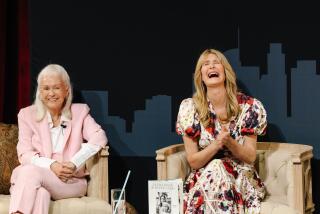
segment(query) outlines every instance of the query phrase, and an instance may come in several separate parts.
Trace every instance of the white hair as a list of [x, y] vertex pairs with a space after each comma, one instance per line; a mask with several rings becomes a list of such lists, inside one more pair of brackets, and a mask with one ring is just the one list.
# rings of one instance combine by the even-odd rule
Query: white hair
[[66, 70], [61, 66], [57, 64], [49, 64], [40, 71], [37, 78], [37, 87], [36, 94], [34, 102], [34, 104], [36, 107], [36, 119], [37, 121], [41, 121], [45, 116], [47, 112], [47, 108], [46, 107], [43, 103], [40, 96], [40, 83], [44, 76], [55, 74], [59, 75], [64, 83], [67, 88], [68, 86], [68, 95], [64, 103], [64, 105], [61, 114], [65, 117], [69, 119], [71, 119], [71, 112], [72, 96], [73, 98], [71, 84], [69, 76]]

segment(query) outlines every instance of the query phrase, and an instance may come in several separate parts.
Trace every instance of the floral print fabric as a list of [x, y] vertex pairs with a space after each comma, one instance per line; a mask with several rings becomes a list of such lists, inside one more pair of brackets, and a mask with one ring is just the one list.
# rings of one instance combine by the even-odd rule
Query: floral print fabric
[[[214, 156], [213, 160], [201, 169], [193, 170], [187, 178], [184, 185], [184, 211], [186, 214], [219, 213], [259, 213], [261, 200], [263, 199], [265, 192], [264, 186], [254, 168], [254, 166], [243, 162], [233, 157], [230, 151], [225, 149]], [[199, 120], [192, 97], [182, 101], [177, 118], [176, 130], [179, 135], [186, 135], [190, 137], [198, 144], [199, 150], [203, 149], [210, 144], [214, 142], [214, 140], [221, 131], [221, 125], [217, 119], [213, 107], [210, 102], [208, 107], [210, 111], [210, 126], [204, 127]], [[264, 134], [267, 126], [266, 116], [266, 112], [261, 102], [256, 99], [240, 93], [237, 97], [241, 110], [237, 117], [231, 119], [229, 126], [230, 135], [240, 144], [243, 144], [245, 135], [260, 135]]]

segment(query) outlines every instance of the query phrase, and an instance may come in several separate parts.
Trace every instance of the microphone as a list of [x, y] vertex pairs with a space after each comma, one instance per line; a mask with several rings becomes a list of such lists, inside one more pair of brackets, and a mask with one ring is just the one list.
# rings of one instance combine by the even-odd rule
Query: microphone
[[68, 127], [64, 124], [59, 125], [63, 128], [64, 128]]

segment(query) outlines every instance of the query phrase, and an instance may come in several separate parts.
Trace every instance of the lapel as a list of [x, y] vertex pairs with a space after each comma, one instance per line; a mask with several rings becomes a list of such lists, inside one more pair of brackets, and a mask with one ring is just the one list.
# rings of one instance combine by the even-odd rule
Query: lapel
[[72, 127], [72, 124], [70, 120], [64, 122], [66, 126], [64, 135], [63, 150], [64, 152], [65, 147], [70, 136], [71, 131]]
[[52, 154], [52, 145], [50, 133], [47, 117], [46, 115], [43, 120], [40, 123], [40, 133], [41, 139], [43, 146], [43, 150], [45, 157], [50, 158], [51, 158]]

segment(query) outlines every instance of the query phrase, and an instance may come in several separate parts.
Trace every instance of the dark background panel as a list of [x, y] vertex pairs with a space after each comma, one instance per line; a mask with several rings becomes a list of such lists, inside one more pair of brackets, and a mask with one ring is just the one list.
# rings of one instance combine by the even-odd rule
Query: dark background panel
[[65, 1], [58, 0], [53, 2], [43, 1], [31, 1], [32, 63], [34, 77], [43, 66], [49, 63], [59, 63], [64, 65], [69, 72], [75, 88], [79, 89], [110, 90], [110, 100], [113, 104], [110, 107], [111, 114], [119, 115], [126, 119], [129, 131], [134, 109], [142, 109], [145, 99], [158, 94], [165, 94], [173, 96], [175, 104], [180, 103], [180, 97], [186, 97], [191, 95], [192, 74], [197, 57], [206, 47], [212, 47], [222, 50], [226, 50], [237, 46], [237, 24], [226, 25], [216, 18], [217, 14], [212, 15], [200, 12], [208, 9], [206, 5], [176, 4], [160, 3], [152, 4], [126, 3], [120, 4], [97, 1], [91, 5], [83, 2]]
[[[126, 123], [126, 131], [131, 132], [134, 119], [134, 111], [145, 109], [145, 101], [156, 95], [169, 95], [172, 100], [172, 131], [174, 131], [174, 125], [179, 105], [182, 99], [192, 96], [192, 76], [198, 56], [205, 48], [214, 48], [225, 51], [239, 47], [242, 66], [255, 66], [260, 68], [260, 75], [267, 75], [267, 55], [271, 43], [281, 43], [285, 59], [287, 79], [286, 81], [287, 119], [292, 116], [291, 69], [296, 67], [297, 60], [316, 60], [317, 66], [316, 73], [319, 73], [319, 23], [313, 5], [282, 5], [261, 2], [259, 6], [253, 5], [237, 4], [233, 2], [199, 1], [190, 3], [175, 1], [154, 1], [150, 2], [136, 1], [127, 2], [113, 1], [66, 1], [62, 0], [50, 1], [30, 0], [30, 22], [32, 61], [32, 79], [34, 88], [37, 74], [47, 63], [58, 63], [64, 66], [70, 75], [76, 94], [80, 94], [82, 90], [108, 91], [109, 114], [123, 118]], [[156, 163], [154, 157], [143, 157], [138, 155], [134, 157], [122, 156], [111, 147], [109, 169], [110, 189], [122, 186], [128, 169], [132, 170], [127, 189], [128, 201], [134, 205], [140, 213], [147, 213], [147, 181], [156, 178]], [[319, 157], [315, 157], [312, 163], [314, 187], [313, 192], [317, 210], [319, 209], [320, 189], [316, 181], [320, 179], [319, 170]], [[265, 140], [281, 141], [289, 137], [279, 132], [276, 124], [270, 128]], [[313, 108], [319, 108], [320, 101], [315, 100]], [[318, 139], [316, 131], [311, 137]], [[296, 129], [285, 134], [291, 135]], [[306, 87], [309, 82], [301, 82]], [[82, 100], [76, 96], [74, 100]]]

